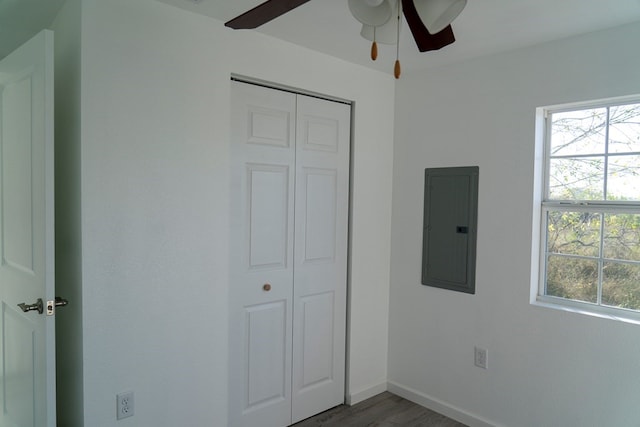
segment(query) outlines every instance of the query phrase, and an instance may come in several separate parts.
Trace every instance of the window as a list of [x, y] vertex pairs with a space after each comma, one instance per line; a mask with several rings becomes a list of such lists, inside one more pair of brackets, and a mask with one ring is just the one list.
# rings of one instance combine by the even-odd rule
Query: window
[[545, 144], [540, 226], [541, 233], [538, 301], [575, 307], [590, 312], [621, 315], [640, 320], [640, 97], [570, 107], [543, 109]]

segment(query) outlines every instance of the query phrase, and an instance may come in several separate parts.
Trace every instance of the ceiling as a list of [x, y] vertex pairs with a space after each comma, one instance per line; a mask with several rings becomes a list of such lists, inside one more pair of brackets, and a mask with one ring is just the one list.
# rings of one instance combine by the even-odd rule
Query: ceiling
[[2, 58], [43, 29], [49, 26], [65, 0], [0, 0], [0, 58]]
[[[401, 31], [400, 56], [403, 71], [422, 69], [541, 43], [633, 22], [640, 21], [640, 0], [469, 0], [466, 7], [452, 25], [456, 38], [456, 42], [438, 51], [423, 53], [418, 52], [407, 26]], [[346, 0], [313, 0], [258, 28], [257, 31], [356, 63], [392, 73], [395, 59], [395, 46], [379, 45], [379, 57], [374, 63], [369, 57], [370, 42], [359, 36], [361, 26], [350, 14]], [[259, 4], [264, 0], [157, 0], [162, 2], [215, 18], [223, 23]]]
[[[419, 53], [407, 27], [401, 31], [400, 56], [403, 72], [438, 66], [475, 57], [482, 56], [634, 22], [640, 21], [640, 0], [469, 0], [467, 6], [452, 25], [457, 39], [455, 43], [435, 52]], [[313, 0], [257, 29], [262, 33], [359, 64], [392, 73], [395, 54], [395, 46], [379, 45], [379, 59], [374, 62], [369, 59], [370, 42], [359, 36], [360, 25], [350, 14], [346, 0]], [[48, 26], [65, 0], [0, 0], [0, 59], [43, 28]], [[264, 0], [156, 0], [225, 22], [262, 2]]]

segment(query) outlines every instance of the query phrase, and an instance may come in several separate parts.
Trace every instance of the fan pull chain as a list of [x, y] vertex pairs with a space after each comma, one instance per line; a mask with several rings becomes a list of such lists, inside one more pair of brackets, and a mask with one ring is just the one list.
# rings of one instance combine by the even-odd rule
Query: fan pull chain
[[400, 31], [401, 9], [400, 11], [401, 1], [398, 0], [397, 5], [398, 10], [397, 17], [397, 26], [396, 55], [396, 59], [394, 67], [394, 75], [396, 79], [399, 79], [401, 72], [401, 67], [399, 59], [399, 51]]
[[374, 27], [373, 30], [373, 40], [371, 48], [371, 58], [374, 62], [376, 60], [378, 56], [378, 52], [376, 38], [376, 28], [378, 27]]

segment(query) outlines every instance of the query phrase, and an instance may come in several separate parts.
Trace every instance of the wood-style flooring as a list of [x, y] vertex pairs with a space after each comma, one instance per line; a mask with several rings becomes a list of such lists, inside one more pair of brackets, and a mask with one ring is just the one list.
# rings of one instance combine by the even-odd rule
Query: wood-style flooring
[[418, 427], [465, 427], [463, 424], [388, 392], [385, 392], [350, 407], [342, 405], [295, 424], [295, 427]]

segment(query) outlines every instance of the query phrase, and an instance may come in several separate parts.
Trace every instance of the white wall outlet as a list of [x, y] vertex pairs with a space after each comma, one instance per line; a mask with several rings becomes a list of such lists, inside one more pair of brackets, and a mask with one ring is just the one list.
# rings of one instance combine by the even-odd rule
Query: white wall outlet
[[134, 415], [134, 393], [131, 391], [117, 394], [117, 403], [116, 407], [117, 411], [117, 420], [123, 419]]
[[485, 369], [489, 368], [488, 367], [488, 354], [487, 350], [482, 348], [476, 347], [474, 347], [474, 362], [475, 366]]

